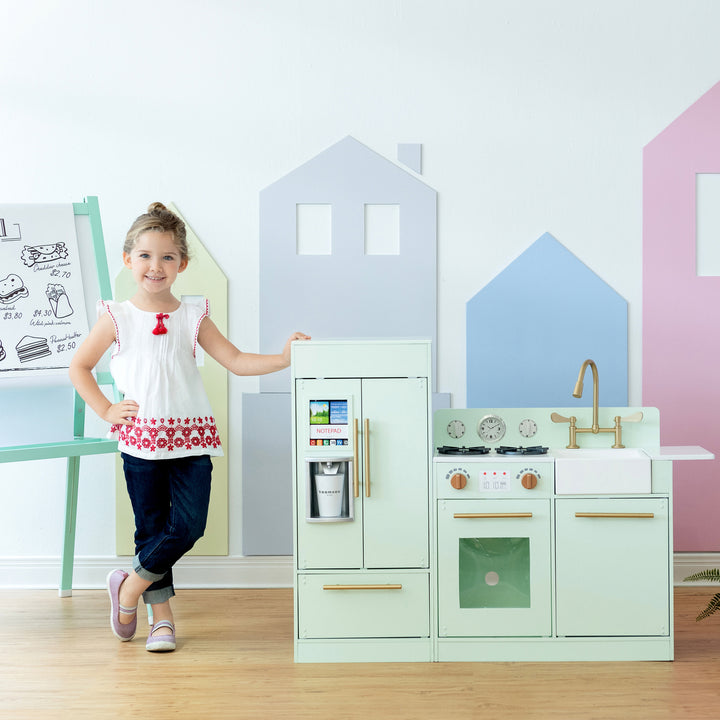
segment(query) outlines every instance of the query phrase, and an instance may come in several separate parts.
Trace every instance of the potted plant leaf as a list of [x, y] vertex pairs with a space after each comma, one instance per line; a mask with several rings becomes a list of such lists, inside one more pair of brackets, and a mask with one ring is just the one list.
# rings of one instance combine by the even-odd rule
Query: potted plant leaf
[[[683, 580], [687, 582], [696, 581], [708, 581], [720, 583], [720, 570], [717, 568], [708, 569], [692, 574]], [[695, 618], [697, 622], [715, 613], [720, 607], [720, 592], [714, 595], [710, 600], [706, 608]]]

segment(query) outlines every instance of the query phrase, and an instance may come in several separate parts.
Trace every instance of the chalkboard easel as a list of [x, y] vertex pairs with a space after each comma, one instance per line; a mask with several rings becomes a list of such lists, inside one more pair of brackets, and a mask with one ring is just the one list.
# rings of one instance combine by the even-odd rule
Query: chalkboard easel
[[[79, 478], [80, 457], [117, 452], [117, 441], [94, 437], [85, 437], [85, 403], [75, 390], [61, 388], [64, 392], [56, 394], [60, 398], [68, 398], [66, 413], [72, 412], [72, 421], [68, 418], [67, 428], [72, 427], [72, 436], [54, 438], [50, 441], [25, 444], [13, 444], [0, 446], [0, 463], [40, 460], [55, 458], [67, 458], [64, 535], [61, 559], [60, 597], [71, 596], [73, 571]], [[97, 196], [88, 196], [83, 203], [73, 203], [78, 242], [85, 260], [81, 263], [85, 288], [85, 303], [88, 316], [94, 315], [95, 299], [112, 299], [111, 287]], [[24, 388], [13, 388], [13, 382], [0, 381], [0, 391], [8, 402], [17, 402], [18, 397], [30, 392]], [[112, 386], [113, 397], [119, 398], [111, 374], [106, 370], [98, 370], [97, 377], [99, 385]], [[31, 430], [28, 439], [37, 438], [37, 434]], [[32, 408], [28, 407], [28, 412], [32, 418]]]

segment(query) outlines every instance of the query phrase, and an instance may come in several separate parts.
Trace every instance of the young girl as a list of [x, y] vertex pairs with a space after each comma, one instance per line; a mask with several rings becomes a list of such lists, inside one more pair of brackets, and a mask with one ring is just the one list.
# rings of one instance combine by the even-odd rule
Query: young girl
[[[111, 602], [111, 630], [122, 641], [132, 640], [136, 632], [139, 597], [152, 606], [154, 622], [145, 647], [152, 652], [175, 650], [175, 632], [169, 598], [174, 596], [172, 567], [203, 535], [207, 517], [212, 466], [210, 456], [222, 455], [218, 433], [196, 363], [195, 352], [198, 344], [221, 365], [237, 375], [258, 375], [280, 370], [290, 365], [290, 342], [309, 338], [301, 332], [293, 333], [279, 355], [244, 354], [225, 338], [209, 317], [209, 306], [180, 302], [172, 293], [173, 282], [189, 263], [185, 224], [161, 203], [153, 203], [146, 214], [139, 216], [128, 231], [122, 256], [137, 285], [137, 291], [128, 302], [99, 302], [99, 319], [70, 363], [70, 377], [79, 394], [97, 414], [111, 425], [110, 435], [117, 437], [136, 526], [135, 539], [136, 553], [130, 574], [116, 569], [108, 575], [107, 584]], [[112, 404], [100, 389], [91, 371], [112, 344], [116, 343], [109, 366], [123, 400]]]

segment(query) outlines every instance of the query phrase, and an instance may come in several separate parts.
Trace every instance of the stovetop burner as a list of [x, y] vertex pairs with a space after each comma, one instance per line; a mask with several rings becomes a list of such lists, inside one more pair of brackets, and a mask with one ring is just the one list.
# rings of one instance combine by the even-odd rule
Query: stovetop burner
[[466, 447], [441, 446], [437, 448], [438, 455], [483, 455], [490, 452], [490, 448], [484, 446]]
[[501, 446], [496, 449], [496, 454], [507, 455], [543, 455], [547, 453], [548, 449], [547, 447], [537, 446], [524, 447], [520, 446], [515, 447], [507, 446]]

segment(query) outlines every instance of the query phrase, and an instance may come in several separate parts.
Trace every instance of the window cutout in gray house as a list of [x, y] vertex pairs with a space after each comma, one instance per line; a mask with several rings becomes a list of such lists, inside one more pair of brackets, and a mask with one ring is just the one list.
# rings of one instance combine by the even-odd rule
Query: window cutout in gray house
[[696, 181], [696, 276], [720, 276], [720, 174], [714, 173], [697, 173]]
[[364, 226], [365, 230], [364, 249], [366, 255], [400, 255], [400, 206], [395, 204], [364, 204]]
[[331, 204], [296, 204], [296, 251], [298, 255], [332, 255], [332, 232], [331, 228], [332, 218]]

